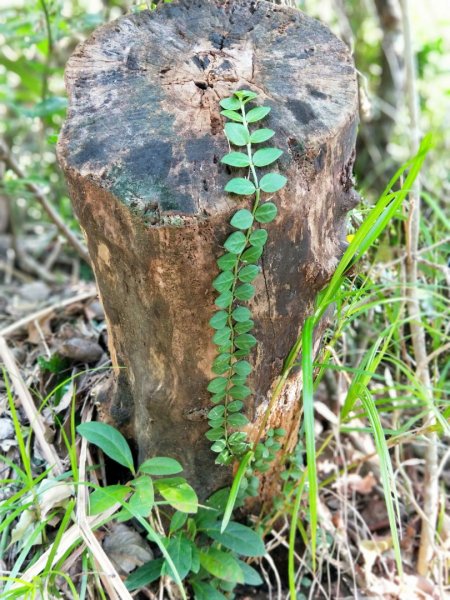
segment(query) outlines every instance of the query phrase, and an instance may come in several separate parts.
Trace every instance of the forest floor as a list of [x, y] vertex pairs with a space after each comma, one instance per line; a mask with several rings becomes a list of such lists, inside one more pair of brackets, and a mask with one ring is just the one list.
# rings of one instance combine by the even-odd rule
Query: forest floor
[[[47, 283], [13, 266], [4, 255], [3, 282], [0, 288], [0, 359], [5, 366], [4, 377], [0, 384], [0, 466], [3, 483], [0, 500], [6, 502], [21, 490], [16, 467], [24, 467], [16, 427], [21, 427], [28, 452], [33, 479], [45, 475], [45, 458], [36, 438], [36, 424], [42, 425], [48, 447], [59, 456], [65, 472], [71, 467], [66, 442], [70, 432], [72, 410], [78, 422], [90, 415], [101, 419], [102, 409], [98, 399], [111, 367], [104, 313], [93, 281], [79, 281], [76, 260], [71, 264], [72, 273], [57, 283]], [[415, 568], [420, 530], [420, 517], [410, 506], [410, 497], [420, 497], [422, 483], [420, 443], [409, 445], [397, 466], [407, 473], [410, 489], [399, 488], [403, 536], [401, 540], [402, 557], [405, 574], [402, 584], [397, 576], [387, 513], [380, 478], [380, 466], [374, 442], [361, 423], [359, 432], [341, 433], [338, 426], [339, 390], [347, 374], [335, 372], [327, 375], [315, 397], [317, 448], [328, 439], [324, 452], [317, 457], [318, 474], [322, 484], [319, 501], [320, 526], [331, 541], [323, 546], [315, 574], [305, 558], [305, 550], [300, 537], [297, 544], [296, 567], [299, 572], [299, 598], [383, 598], [421, 600], [443, 598], [444, 581], [440, 586], [416, 574]], [[39, 499], [41, 515], [36, 511], [27, 517], [20, 511], [1, 528], [0, 549], [2, 571], [8, 573], [20, 562], [20, 572], [26, 571], [43, 551], [52, 546], [64, 513], [57, 508], [67, 506], [73, 492], [69, 487], [66, 495], [55, 488], [49, 490]], [[253, 563], [265, 583], [258, 588], [242, 587], [237, 590], [238, 598], [279, 599], [288, 598], [287, 565], [290, 514], [282, 513], [276, 516], [265, 539], [267, 556]], [[111, 521], [96, 532], [96, 536], [122, 578], [151, 557], [158, 556], [158, 549], [144, 539], [136, 523], [118, 524]], [[104, 485], [123, 483], [123, 473], [99, 452], [92, 455], [88, 452], [89, 475], [92, 481]], [[81, 581], [85, 567], [81, 543], [67, 555], [61, 567], [76, 587]], [[166, 577], [164, 582], [137, 593], [138, 598], [177, 598], [177, 591]], [[440, 528], [440, 561], [449, 561], [450, 519], [443, 513]], [[53, 519], [33, 543], [35, 551], [23, 543], [38, 526], [40, 518], [55, 509]], [[8, 401], [7, 382], [12, 384], [18, 420], [16, 424]], [[63, 597], [72, 598], [67, 582], [61, 575], [58, 585]], [[94, 578], [87, 583], [87, 598], [97, 598]], [[449, 463], [443, 465], [442, 480], [450, 484]], [[31, 238], [27, 241], [28, 253], [38, 246]], [[67, 271], [70, 260], [61, 253], [63, 268]], [[56, 248], [47, 247], [47, 255]], [[79, 438], [74, 446], [79, 450]], [[393, 460], [399, 459], [393, 451]]]

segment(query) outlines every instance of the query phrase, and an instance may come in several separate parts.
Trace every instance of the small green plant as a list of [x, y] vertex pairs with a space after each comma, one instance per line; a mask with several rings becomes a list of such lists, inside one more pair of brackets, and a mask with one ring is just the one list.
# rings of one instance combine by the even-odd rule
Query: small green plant
[[[248, 177], [236, 177], [230, 180], [225, 187], [226, 192], [247, 198], [247, 206], [238, 210], [231, 219], [230, 223], [234, 230], [224, 242], [225, 253], [217, 261], [220, 272], [213, 282], [213, 287], [218, 293], [215, 304], [219, 310], [211, 317], [210, 324], [215, 331], [213, 340], [217, 347], [218, 354], [214, 361], [212, 369], [217, 376], [209, 383], [208, 388], [214, 406], [208, 414], [210, 429], [206, 435], [213, 443], [211, 449], [218, 454], [216, 463], [226, 465], [243, 457], [249, 450], [246, 433], [238, 430], [249, 422], [242, 412], [244, 401], [253, 391], [247, 386], [247, 380], [252, 371], [252, 365], [246, 359], [258, 341], [251, 333], [254, 326], [251, 310], [243, 304], [251, 299], [256, 291], [253, 282], [261, 271], [258, 265], [268, 236], [267, 231], [257, 225], [270, 223], [277, 216], [277, 207], [268, 197], [262, 202], [262, 194], [273, 194], [283, 188], [287, 180], [283, 175], [275, 172], [265, 173], [260, 180], [256, 169], [270, 165], [279, 159], [283, 152], [276, 147], [265, 147], [254, 151], [253, 146], [268, 141], [276, 133], [268, 128], [249, 129], [251, 125], [264, 119], [270, 111], [270, 107], [256, 106], [247, 111], [247, 104], [256, 99], [258, 95], [251, 91], [241, 90], [221, 101], [222, 115], [231, 120], [225, 124], [225, 133], [230, 144], [239, 148], [245, 148], [246, 152], [231, 151], [221, 159], [222, 163], [236, 168], [248, 170]], [[259, 450], [261, 456], [257, 458], [262, 465], [264, 450]]]
[[[169, 457], [156, 457], [146, 460], [136, 470], [129, 445], [121, 433], [109, 425], [97, 421], [79, 425], [77, 431], [91, 443], [96, 445], [110, 458], [129, 469], [133, 477], [126, 485], [116, 484], [103, 487], [95, 486], [89, 498], [90, 514], [94, 515], [104, 512], [117, 503], [122, 507], [113, 517], [120, 521], [137, 520], [146, 532], [148, 538], [160, 548], [161, 555], [138, 568], [128, 578], [126, 584], [129, 590], [136, 590], [157, 580], [166, 574], [177, 583], [183, 598], [187, 597], [182, 581], [186, 581], [193, 590], [196, 600], [225, 597], [222, 593], [231, 593], [238, 583], [260, 585], [262, 581], [257, 571], [244, 562], [243, 558], [262, 556], [266, 551], [260, 535], [247, 526], [233, 521], [229, 522], [226, 531], [222, 531], [221, 524], [229, 489], [219, 490], [208, 499], [205, 506], [200, 506], [195, 491], [180, 474], [183, 469], [179, 462]], [[165, 525], [165, 533], [158, 532], [150, 525], [154, 520]]]

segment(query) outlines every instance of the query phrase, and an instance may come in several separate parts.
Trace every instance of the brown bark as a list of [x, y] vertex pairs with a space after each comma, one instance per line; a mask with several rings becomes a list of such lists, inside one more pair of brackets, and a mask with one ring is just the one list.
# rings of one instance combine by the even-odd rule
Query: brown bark
[[[170, 455], [182, 461], [187, 478], [205, 495], [229, 479], [229, 470], [216, 466], [205, 435], [210, 400], [206, 388], [215, 351], [208, 322], [214, 311], [215, 294], [210, 283], [217, 274], [215, 262], [230, 229], [228, 222], [236, 208], [247, 203], [223, 193], [231, 172], [219, 162], [228, 149], [218, 102], [240, 87], [258, 92], [260, 102], [273, 107], [266, 124], [277, 132], [273, 143], [285, 151], [278, 168], [290, 179], [286, 188], [275, 196], [280, 215], [269, 226], [269, 239], [262, 261], [262, 271], [252, 305], [259, 344], [252, 358], [255, 368], [251, 383], [256, 392], [245, 408], [253, 431], [257, 428], [286, 355], [297, 336], [319, 290], [330, 279], [344, 247], [346, 213], [354, 204], [351, 177], [357, 121], [356, 75], [346, 48], [326, 27], [298, 11], [261, 1], [181, 2], [128, 16], [98, 29], [72, 56], [65, 71], [70, 103], [68, 117], [59, 140], [59, 158], [69, 185], [74, 208], [85, 233], [108, 323], [109, 341], [116, 374], [116, 390], [111, 407], [111, 417], [137, 441], [141, 459], [151, 455]], [[292, 375], [270, 419], [270, 425], [286, 427], [291, 441], [295, 440], [298, 417], [300, 378], [298, 372]]]

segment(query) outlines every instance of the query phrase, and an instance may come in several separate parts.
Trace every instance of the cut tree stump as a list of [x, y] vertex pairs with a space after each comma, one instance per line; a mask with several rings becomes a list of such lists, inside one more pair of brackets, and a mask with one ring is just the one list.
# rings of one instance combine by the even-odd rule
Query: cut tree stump
[[[258, 346], [251, 359], [255, 367], [250, 384], [256, 393], [246, 404], [250, 436], [258, 428], [284, 360], [313, 306], [315, 295], [329, 280], [344, 249], [346, 212], [356, 204], [351, 180], [357, 122], [357, 90], [355, 72], [348, 50], [324, 25], [298, 11], [262, 1], [234, 0], [229, 2], [185, 0], [127, 16], [100, 28], [74, 52], [67, 65], [66, 80], [69, 97], [68, 115], [59, 140], [58, 152], [76, 214], [84, 230], [108, 324], [109, 345], [115, 372], [115, 385], [109, 407], [110, 419], [136, 441], [141, 460], [152, 455], [169, 455], [183, 463], [187, 479], [204, 496], [228, 481], [232, 470], [217, 466], [204, 434], [208, 427], [206, 415], [211, 406], [207, 389], [215, 350], [208, 322], [215, 309], [212, 281], [217, 275], [216, 259], [222, 254], [231, 215], [247, 201], [225, 194], [224, 187], [233, 174], [219, 159], [228, 151], [218, 102], [240, 88], [258, 92], [258, 102], [273, 108], [264, 125], [275, 130], [274, 145], [285, 151], [278, 168], [288, 179], [288, 185], [273, 198], [278, 206], [278, 218], [268, 226], [269, 235], [252, 305]], [[301, 379], [298, 370], [291, 374], [268, 425], [287, 429], [290, 449], [295, 442], [298, 428]]]

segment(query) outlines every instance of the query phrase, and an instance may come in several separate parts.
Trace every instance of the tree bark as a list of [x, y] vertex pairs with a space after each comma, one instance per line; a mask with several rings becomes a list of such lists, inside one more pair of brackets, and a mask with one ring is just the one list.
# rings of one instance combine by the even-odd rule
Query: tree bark
[[[57, 148], [75, 210], [85, 234], [108, 324], [109, 342], [115, 373], [115, 388], [110, 407], [110, 417], [136, 441], [141, 459], [155, 455], [169, 455], [182, 461], [187, 479], [205, 496], [229, 480], [231, 470], [216, 465], [204, 434], [208, 427], [206, 415], [211, 406], [207, 389], [215, 349], [208, 321], [215, 310], [212, 281], [218, 272], [215, 260], [222, 254], [231, 215], [246, 203], [222, 191], [232, 172], [219, 160], [228, 150], [218, 101], [241, 87], [259, 93], [258, 101], [273, 108], [265, 124], [277, 132], [273, 143], [285, 151], [278, 168], [288, 177], [288, 186], [274, 198], [280, 214], [268, 228], [269, 236], [252, 305], [258, 346], [251, 359], [255, 366], [251, 382], [255, 394], [246, 406], [250, 435], [257, 430], [285, 357], [296, 338], [319, 290], [328, 282], [344, 249], [346, 212], [356, 204], [351, 179], [357, 121], [357, 92], [355, 73], [347, 48], [326, 27], [296, 10], [248, 0], [195, 2], [186, 0], [128, 16], [100, 28], [71, 56], [65, 73], [70, 108]], [[285, 427], [291, 447], [297, 436], [301, 379], [298, 371], [292, 374], [269, 420], [269, 426]]]

